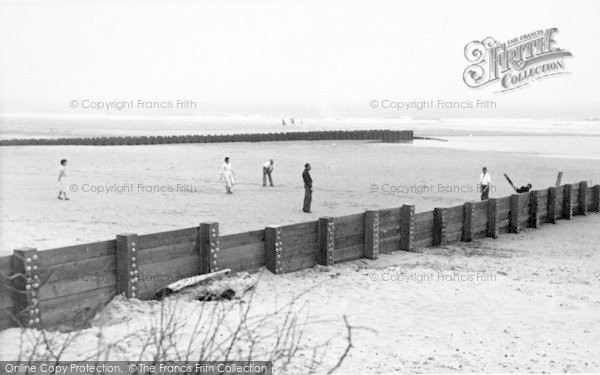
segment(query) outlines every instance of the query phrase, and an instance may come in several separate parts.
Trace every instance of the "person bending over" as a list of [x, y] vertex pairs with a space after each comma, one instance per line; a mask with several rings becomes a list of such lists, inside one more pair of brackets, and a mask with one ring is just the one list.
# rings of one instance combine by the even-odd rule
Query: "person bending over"
[[270, 160], [266, 162], [263, 166], [263, 186], [266, 186], [267, 178], [267, 176], [271, 187], [273, 187], [272, 174], [272, 173], [274, 166], [274, 161], [275, 160], [271, 159]]

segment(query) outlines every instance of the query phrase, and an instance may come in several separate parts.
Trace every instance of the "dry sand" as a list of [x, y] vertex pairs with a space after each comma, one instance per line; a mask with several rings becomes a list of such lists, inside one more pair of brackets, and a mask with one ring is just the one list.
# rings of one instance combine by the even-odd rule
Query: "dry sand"
[[[534, 189], [554, 186], [557, 171], [564, 171], [563, 183], [594, 179], [597, 184], [600, 178], [600, 159], [578, 159], [573, 157], [593, 149], [598, 137], [514, 137], [510, 138], [476, 137], [448, 142], [417, 141], [413, 144], [388, 144], [372, 142], [291, 142], [162, 145], [150, 146], [49, 146], [0, 147], [0, 255], [10, 255], [13, 249], [28, 246], [44, 249], [115, 238], [116, 234], [125, 232], [143, 234], [195, 226], [204, 221], [218, 221], [223, 234], [260, 229], [268, 225], [295, 223], [320, 217], [358, 213], [367, 209], [395, 207], [415, 203], [417, 212], [439, 207], [459, 205], [466, 201], [479, 199], [476, 186], [481, 168], [485, 164], [493, 177], [492, 197], [507, 196], [513, 192], [501, 175], [507, 172], [517, 184], [533, 183]], [[301, 173], [305, 162], [311, 162], [314, 182], [313, 215], [301, 212], [303, 193]], [[57, 178], [59, 162], [63, 157], [68, 159], [69, 180], [79, 191], [70, 194], [69, 202], [56, 200], [58, 190]], [[231, 157], [239, 182], [233, 195], [226, 195], [219, 179], [220, 167], [226, 155]], [[275, 159], [274, 188], [262, 188], [262, 166], [270, 157]], [[129, 189], [121, 192], [82, 192], [96, 187]], [[451, 147], [479, 148], [487, 144], [490, 151], [454, 149]], [[172, 192], [146, 192], [155, 187], [172, 188]], [[497, 145], [504, 145], [504, 150], [515, 150], [511, 153], [499, 150]], [[547, 157], [552, 152], [558, 157]]]
[[[327, 271], [310, 269], [277, 277], [264, 270], [253, 297], [252, 312], [257, 316], [273, 310], [310, 288], [310, 293], [300, 297], [294, 309], [305, 312], [313, 323], [306, 326], [302, 349], [329, 341], [328, 355], [319, 371], [323, 372], [335, 365], [346, 344], [345, 316], [354, 328], [352, 334], [353, 347], [337, 374], [359, 373], [536, 372], [600, 372], [600, 272], [600, 250], [597, 231], [600, 224], [600, 215], [592, 214], [514, 235], [508, 234], [496, 239], [485, 239], [424, 250], [414, 253], [400, 251], [382, 255], [377, 261], [361, 260], [337, 265]], [[159, 318], [161, 303], [154, 301], [128, 301], [118, 297], [96, 318], [94, 327], [79, 332], [63, 359], [82, 359], [96, 351], [99, 341], [115, 342], [129, 333], [148, 328]], [[192, 318], [186, 319], [177, 343], [184, 347], [199, 306], [214, 306], [215, 302], [200, 302], [193, 299], [193, 290], [167, 298], [166, 308]], [[0, 332], [1, 360], [18, 357], [20, 341], [27, 347], [28, 337], [36, 334], [30, 330], [22, 332], [16, 328]], [[116, 345], [108, 358], [114, 359], [137, 359], [142, 343], [140, 339], [128, 338]], [[272, 319], [266, 330], [282, 321]], [[400, 281], [382, 281], [396, 276]], [[297, 367], [291, 373], [304, 371]], [[296, 360], [302, 364], [302, 354]], [[60, 341], [64, 334], [54, 338]]]

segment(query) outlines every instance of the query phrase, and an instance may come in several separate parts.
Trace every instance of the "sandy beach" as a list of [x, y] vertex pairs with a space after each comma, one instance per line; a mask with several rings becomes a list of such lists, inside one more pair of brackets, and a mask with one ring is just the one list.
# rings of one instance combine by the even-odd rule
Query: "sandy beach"
[[[558, 171], [564, 171], [563, 184], [595, 179], [589, 185], [600, 182], [600, 156], [595, 145], [598, 137], [570, 137], [568, 143], [561, 137], [506, 136], [502, 137], [448, 137], [448, 142], [416, 141], [412, 144], [389, 144], [374, 142], [293, 142], [159, 145], [149, 146], [33, 146], [0, 148], [0, 165], [2, 172], [0, 183], [0, 255], [9, 255], [13, 249], [27, 246], [46, 249], [114, 238], [116, 234], [126, 232], [143, 234], [195, 226], [204, 221], [218, 221], [223, 235], [264, 228], [268, 225], [295, 223], [330, 216], [359, 213], [367, 209], [397, 207], [403, 204], [415, 204], [417, 212], [457, 205], [470, 200], [478, 200], [477, 184], [481, 166], [487, 166], [493, 180], [492, 197], [508, 196], [513, 192], [501, 173], [508, 173], [517, 186], [532, 182], [534, 188], [543, 189], [554, 185]], [[301, 174], [305, 162], [311, 162], [314, 182], [313, 214], [301, 212], [303, 193]], [[224, 156], [230, 156], [238, 181], [233, 195], [227, 195], [218, 175]], [[62, 157], [68, 159], [68, 180], [72, 190], [69, 201], [57, 200], [59, 161]], [[274, 179], [275, 187], [262, 187], [262, 164], [271, 157], [275, 159]]]
[[[505, 1], [491, 5], [482, 0], [378, 1], [188, 1], [0, 1], [0, 237], [0, 374], [11, 373], [14, 365], [82, 363], [70, 373], [333, 374], [495, 374], [600, 373], [600, 77], [597, 63], [600, 59], [600, 2], [596, 0]], [[252, 366], [199, 370], [171, 364], [272, 361], [273, 372]], [[262, 183], [273, 159], [272, 186]], [[106, 370], [107, 361], [120, 361], [119, 366]]]
[[[311, 347], [324, 343], [328, 354], [316, 371], [321, 374], [333, 368], [347, 345], [347, 330], [343, 320], [344, 315], [352, 327], [352, 348], [337, 373], [434, 373], [467, 372], [504, 373], [510, 372], [593, 373], [600, 371], [598, 355], [600, 351], [600, 275], [597, 268], [600, 258], [597, 236], [600, 215], [592, 214], [514, 235], [503, 235], [497, 239], [485, 239], [436, 248], [430, 248], [414, 253], [400, 251], [381, 255], [377, 261], [362, 260], [336, 265], [328, 270], [310, 269], [277, 277], [263, 269], [254, 293], [245, 295], [246, 302], [252, 297], [251, 317], [261, 317], [295, 299], [293, 311], [307, 319], [299, 351], [287, 373], [305, 373], [304, 363]], [[233, 305], [237, 302], [197, 302], [193, 289], [170, 297], [165, 302], [116, 299], [93, 320], [93, 327], [70, 335], [54, 333], [50, 336], [56, 345], [71, 340], [62, 358], [68, 360], [89, 358], [100, 346], [116, 343], [106, 358], [115, 360], [137, 358], [147, 337], [129, 336], [137, 332], [147, 332], [160, 321], [161, 312], [170, 311], [180, 318], [181, 328], [175, 337], [179, 347], [186, 347], [200, 311], [216, 304]], [[25, 356], [38, 331], [14, 329], [0, 332], [0, 341], [13, 344], [4, 347], [0, 359], [16, 359], [21, 344]], [[261, 329], [268, 333], [283, 322], [282, 318], [272, 318]], [[232, 312], [225, 321], [233, 325], [240, 316]]]

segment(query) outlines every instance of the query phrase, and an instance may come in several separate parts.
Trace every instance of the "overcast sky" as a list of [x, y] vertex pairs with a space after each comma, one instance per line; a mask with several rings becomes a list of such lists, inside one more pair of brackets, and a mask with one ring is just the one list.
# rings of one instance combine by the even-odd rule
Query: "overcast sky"
[[[397, 114], [369, 108], [369, 100], [409, 100], [432, 99], [455, 100], [494, 99], [499, 107], [489, 116], [600, 116], [600, 82], [598, 65], [600, 61], [600, 1], [352, 1], [262, 0], [158, 1], [19, 1], [0, 1], [0, 112], [72, 112], [68, 104], [71, 99], [112, 100], [130, 99], [159, 100], [191, 99], [203, 104], [207, 113], [275, 114], [285, 108], [300, 108], [308, 113], [327, 116], [364, 115], [384, 116]], [[565, 60], [569, 74], [538, 81], [524, 89], [506, 93], [494, 93], [499, 87], [474, 90], [463, 84], [462, 75], [468, 64], [463, 54], [466, 43], [492, 36], [502, 42], [536, 30], [557, 27], [560, 31], [556, 38], [559, 47], [570, 50], [575, 57]]]

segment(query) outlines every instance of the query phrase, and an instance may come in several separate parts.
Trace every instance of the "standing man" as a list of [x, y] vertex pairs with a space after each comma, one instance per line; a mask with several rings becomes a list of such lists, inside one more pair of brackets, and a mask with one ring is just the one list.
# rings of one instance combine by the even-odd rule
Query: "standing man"
[[482, 173], [480, 176], [479, 183], [481, 190], [481, 200], [485, 200], [489, 199], [489, 192], [491, 184], [491, 178], [489, 174], [487, 172], [487, 168], [483, 166]]
[[267, 177], [268, 175], [269, 182], [271, 187], [273, 187], [272, 175], [271, 174], [273, 170], [274, 161], [275, 160], [271, 159], [270, 160], [266, 162], [263, 166], [263, 186], [266, 186]]
[[307, 213], [311, 213], [310, 208], [312, 197], [312, 179], [309, 172], [311, 169], [310, 163], [306, 163], [305, 168], [302, 175], [304, 183], [305, 193], [303, 211]]

